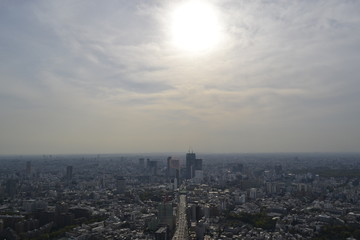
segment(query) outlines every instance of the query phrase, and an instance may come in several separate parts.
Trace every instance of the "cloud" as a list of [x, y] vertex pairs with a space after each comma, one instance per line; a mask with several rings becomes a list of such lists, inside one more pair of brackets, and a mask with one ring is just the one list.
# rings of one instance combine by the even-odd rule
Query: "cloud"
[[[33, 1], [22, 4], [6, 1], [0, 2], [0, 26], [3, 30], [0, 39], [1, 60], [0, 73], [0, 108], [6, 116], [0, 125], [2, 136], [0, 141], [5, 152], [17, 152], [17, 143], [24, 152], [38, 152], [43, 146], [51, 151], [91, 151], [97, 148], [103, 151], [160, 151], [162, 145], [178, 151], [189, 145], [198, 146], [204, 151], [301, 151], [346, 150], [357, 149], [359, 111], [359, 85], [358, 76], [360, 43], [360, 4], [356, 1], [317, 0], [313, 1], [249, 1], [215, 0], [211, 1], [218, 10], [223, 26], [223, 45], [212, 51], [192, 55], [175, 49], [169, 44], [167, 24], [170, 10], [180, 2], [110, 1], [100, 4], [96, 2], [80, 0], [76, 1]], [[118, 143], [124, 147], [118, 148]]]

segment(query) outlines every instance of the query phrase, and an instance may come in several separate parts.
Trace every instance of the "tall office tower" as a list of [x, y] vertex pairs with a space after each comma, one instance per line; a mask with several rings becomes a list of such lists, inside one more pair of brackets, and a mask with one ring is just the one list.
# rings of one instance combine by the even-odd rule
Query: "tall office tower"
[[167, 160], [167, 170], [166, 174], [167, 176], [171, 181], [172, 187], [174, 190], [178, 188], [178, 185], [180, 182], [179, 174], [180, 170], [180, 161], [177, 159], [173, 159], [172, 157], [168, 157]]
[[192, 152], [190, 152], [186, 154], [186, 177], [187, 179], [191, 179], [195, 177], [195, 172], [198, 170], [202, 170], [202, 159], [196, 159], [196, 154]]
[[150, 161], [149, 159], [148, 166], [148, 170], [151, 176], [153, 176], [157, 175], [157, 161]]
[[178, 169], [179, 171], [180, 165], [180, 161], [177, 159], [173, 159], [172, 157], [168, 157], [167, 160], [167, 176], [170, 177], [176, 177], [176, 173]]
[[180, 177], [180, 169], [181, 168], [177, 169], [175, 174], [175, 178], [177, 181], [178, 186], [181, 182]]
[[172, 157], [169, 156], [167, 159], [167, 176], [170, 176], [171, 174], [171, 170], [170, 166], [171, 162], [170, 164]]
[[190, 152], [186, 154], [186, 178], [189, 179], [193, 178], [193, 168], [195, 164], [196, 156], [196, 154], [192, 152]]
[[168, 225], [171, 232], [173, 232], [173, 231], [175, 227], [175, 217], [173, 213], [173, 204], [169, 202], [163, 202], [165, 203], [160, 203], [157, 208], [158, 210], [158, 217], [160, 221], [160, 224], [164, 225]]
[[252, 199], [256, 199], [257, 197], [257, 189], [255, 188], [251, 188], [249, 194], [249, 198]]
[[195, 161], [193, 173], [193, 178], [195, 178], [196, 182], [199, 183], [203, 180], [203, 176], [202, 163], [202, 159], [196, 159]]
[[194, 165], [194, 170], [202, 170], [202, 159], [196, 159]]
[[26, 176], [29, 177], [31, 176], [31, 170], [32, 172], [31, 165], [31, 161], [27, 161], [26, 164]]
[[70, 181], [72, 178], [73, 170], [73, 166], [67, 166], [66, 171], [66, 180]]

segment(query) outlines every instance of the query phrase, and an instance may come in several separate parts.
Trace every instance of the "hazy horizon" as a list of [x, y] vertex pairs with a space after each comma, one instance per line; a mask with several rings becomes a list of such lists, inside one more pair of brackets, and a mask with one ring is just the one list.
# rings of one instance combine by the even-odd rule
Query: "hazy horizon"
[[[129, 156], [134, 157], [134, 156], [147, 158], [148, 157], [157, 157], [161, 156], [166, 157], [171, 156], [175, 158], [181, 158], [186, 156], [187, 151], [181, 152], [165, 152], [140, 152], [106, 153], [60, 153], [38, 154], [0, 154], [0, 158], [15, 157], [25, 157], [23, 158], [32, 157], [54, 158], [59, 157], [72, 157], [70, 156], [85, 157], [93, 156], [100, 157], [108, 157], [112, 156], [121, 157], [125, 157]], [[339, 156], [360, 155], [360, 152], [194, 152], [195, 154], [200, 157], [209, 155], [213, 156], [220, 155], [226, 156], [230, 155], [245, 156], [252, 156], [259, 155], [263, 156], [267, 155], [290, 156], [298, 157], [307, 156], [317, 156], [321, 155], [328, 156]]]
[[155, 152], [186, 152], [191, 145], [195, 152], [232, 153], [273, 153], [313, 152], [356, 153], [360, 151], [360, 83], [359, 79], [360, 57], [360, 1], [315, 0], [311, 1], [237, 1], [233, 0], [183, 1], [87, 1], [83, 0], [61, 1], [6, 1], [0, 1], [0, 62], [0, 155], [85, 154]]

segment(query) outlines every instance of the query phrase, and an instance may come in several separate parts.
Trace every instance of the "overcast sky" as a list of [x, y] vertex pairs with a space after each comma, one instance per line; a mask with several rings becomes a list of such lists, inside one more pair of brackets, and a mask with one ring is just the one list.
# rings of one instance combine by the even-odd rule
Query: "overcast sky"
[[122, 153], [143, 152], [186, 152], [190, 146], [197, 152], [360, 152], [360, 1], [356, 0], [215, 0], [206, 2], [215, 10], [220, 29], [220, 42], [214, 47], [200, 51], [190, 51], [178, 48], [171, 42], [171, 13], [185, 1], [114, 0], [100, 1], [79, 0], [43, 1], [0, 0], [0, 154]]

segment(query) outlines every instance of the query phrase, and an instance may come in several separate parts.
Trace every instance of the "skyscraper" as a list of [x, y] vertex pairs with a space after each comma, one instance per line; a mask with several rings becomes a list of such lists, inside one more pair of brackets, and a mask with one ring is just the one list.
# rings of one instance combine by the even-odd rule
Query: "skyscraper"
[[202, 170], [202, 159], [198, 159], [196, 158], [196, 154], [192, 152], [190, 152], [186, 154], [186, 177], [187, 179], [191, 179], [195, 177], [195, 174], [196, 170]]
[[175, 177], [178, 170], [179, 170], [180, 166], [180, 161], [177, 159], [173, 159], [172, 157], [168, 157], [167, 160], [167, 176], [170, 177]]
[[160, 224], [169, 226], [170, 231], [173, 232], [173, 231], [175, 227], [175, 217], [173, 213], [173, 204], [170, 202], [163, 202], [165, 203], [160, 203], [158, 206], [158, 217], [160, 221]]
[[168, 157], [167, 160], [167, 170], [166, 174], [169, 179], [173, 189], [177, 189], [178, 185], [180, 181], [180, 161], [177, 159], [173, 159], [172, 157]]
[[148, 171], [151, 177], [152, 176], [156, 176], [157, 174], [157, 161], [155, 160], [149, 161], [151, 160], [147, 159], [149, 160], [147, 165]]
[[187, 179], [191, 179], [193, 176], [193, 168], [195, 164], [196, 156], [196, 154], [192, 152], [190, 152], [186, 154], [186, 177]]
[[169, 156], [167, 159], [167, 176], [170, 176], [171, 174], [171, 170], [170, 166], [171, 162], [170, 164], [172, 158]]

